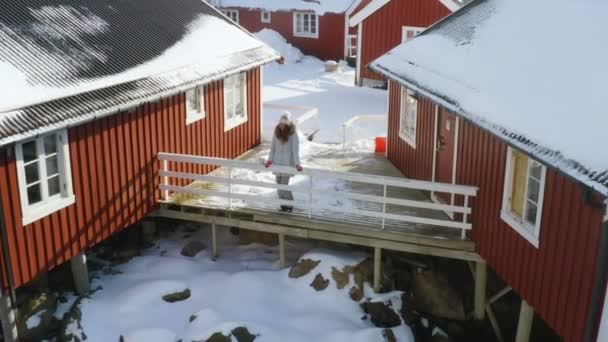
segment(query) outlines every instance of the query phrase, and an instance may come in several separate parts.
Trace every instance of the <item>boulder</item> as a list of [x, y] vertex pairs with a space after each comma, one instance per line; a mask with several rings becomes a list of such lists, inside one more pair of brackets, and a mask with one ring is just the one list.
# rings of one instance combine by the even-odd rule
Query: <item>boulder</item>
[[228, 336], [222, 334], [221, 332], [217, 332], [213, 334], [204, 342], [231, 342], [231, 338], [229, 334]]
[[384, 329], [382, 330], [382, 334], [384, 341], [385, 342], [397, 342], [396, 336], [395, 336], [393, 331], [390, 329]]
[[171, 293], [163, 296], [162, 299], [167, 302], [172, 303], [185, 300], [189, 298], [191, 296], [191, 292], [190, 289], [186, 289], [180, 292]]
[[317, 291], [321, 291], [327, 288], [329, 284], [329, 279], [325, 279], [320, 272], [315, 277], [313, 281], [310, 285], [312, 287]]
[[250, 333], [249, 330], [245, 327], [235, 327], [231, 332], [232, 336], [238, 341], [236, 342], [253, 342], [257, 336]]
[[349, 295], [352, 300], [358, 302], [362, 300], [364, 295], [364, 294], [363, 290], [358, 287], [354, 286], [349, 290]]
[[340, 271], [334, 267], [332, 267], [331, 275], [335, 282], [338, 289], [342, 289], [348, 284], [349, 280], [349, 273], [347, 273], [345, 269], [345, 271]]
[[52, 293], [44, 291], [29, 296], [23, 303], [18, 311], [19, 318], [17, 319], [20, 338], [24, 340], [42, 340], [51, 329], [55, 322], [53, 315], [57, 306], [57, 297]]
[[445, 276], [438, 272], [431, 270], [417, 273], [414, 277], [411, 290], [412, 294], [412, 304], [417, 311], [430, 314], [437, 317], [454, 320], [465, 320], [465, 314], [462, 299], [458, 293], [450, 284]]
[[87, 337], [81, 324], [82, 314], [80, 307], [81, 303], [84, 299], [89, 297], [81, 296], [73, 303], [69, 310], [65, 313], [61, 322], [61, 327], [57, 339], [58, 342], [78, 342], [85, 341]]
[[373, 261], [368, 258], [363, 261], [354, 267], [353, 271], [354, 277], [355, 282], [360, 289], [364, 288], [363, 286], [365, 282], [373, 283]]
[[182, 248], [181, 255], [188, 257], [193, 257], [206, 248], [206, 245], [202, 242], [198, 240], [194, 240], [189, 242]]
[[362, 304], [362, 307], [365, 312], [370, 315], [370, 319], [375, 326], [382, 328], [390, 328], [395, 327], [401, 325], [401, 320], [399, 316], [390, 306], [382, 302], [369, 302], [369, 301]]
[[301, 258], [290, 270], [288, 276], [291, 278], [298, 278], [303, 276], [307, 274], [313, 269], [320, 263], [320, 260], [302, 259]]

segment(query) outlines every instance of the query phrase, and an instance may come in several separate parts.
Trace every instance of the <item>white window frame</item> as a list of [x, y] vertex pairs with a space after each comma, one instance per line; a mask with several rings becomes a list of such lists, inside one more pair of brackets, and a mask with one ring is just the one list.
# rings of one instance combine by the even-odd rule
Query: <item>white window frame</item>
[[[418, 99], [415, 97], [413, 92], [404, 87], [401, 87], [400, 99], [399, 120], [399, 137], [415, 149], [416, 147], [417, 124], [418, 108]], [[409, 113], [407, 106], [407, 96], [412, 98], [417, 102], [416, 110], [414, 113], [414, 135], [407, 134], [404, 130], [403, 123], [408, 119], [404, 120], [402, 116]]]
[[[247, 76], [245, 72], [233, 75], [226, 78], [223, 83], [224, 93], [224, 131], [228, 131], [248, 121], [247, 94]], [[243, 111], [242, 115], [232, 115], [232, 118], [229, 118], [229, 111], [236, 112], [234, 105], [230, 106], [229, 100], [229, 96], [227, 93], [226, 81], [231, 78], [236, 78], [236, 77], [240, 78], [241, 83], [240, 85], [243, 96]]]
[[[412, 39], [414, 37], [427, 28], [423, 27], [407, 26], [406, 26], [402, 26], [402, 43]], [[412, 38], [408, 39], [408, 32], [412, 32], [414, 33], [412, 37]]]
[[[205, 111], [204, 86], [197, 86], [186, 91], [185, 97], [186, 105], [186, 125], [189, 125], [197, 121], [204, 119], [206, 115]], [[190, 102], [193, 97], [195, 102], [193, 107]]]
[[[514, 177], [513, 148], [508, 147], [503, 191], [503, 195], [501, 213], [501, 219], [510, 226], [535, 247], [539, 249], [539, 243], [544, 197], [546, 177], [546, 167], [542, 164], [532, 158], [528, 157], [526, 180], [523, 201], [524, 199], [523, 213], [521, 218], [512, 213], [510, 207], [513, 177]], [[535, 163], [541, 166], [541, 174], [539, 182], [539, 195], [537, 205], [537, 209], [535, 225], [532, 225], [524, 219], [527, 210], [528, 194], [529, 174], [531, 167]]]
[[261, 11], [261, 22], [264, 23], [271, 23], [271, 12], [269, 11]]
[[[66, 129], [47, 134], [16, 144], [15, 148], [16, 156], [16, 163], [22, 213], [22, 223], [24, 226], [39, 220], [55, 212], [75, 203], [75, 197], [73, 192], [68, 137]], [[27, 194], [27, 188], [22, 145], [35, 140], [37, 147], [39, 168], [38, 170], [41, 188], [41, 201], [30, 205]], [[60, 193], [53, 196], [48, 196], [48, 190], [47, 175], [44, 148], [44, 138], [49, 136], [56, 136], [57, 149], [58, 171], [60, 183]]]
[[[319, 37], [319, 17], [316, 13], [310, 12], [293, 12], [293, 35], [296, 37], [311, 38], [315, 38], [315, 39]], [[298, 22], [298, 16], [302, 16], [302, 21], [306, 20], [307, 15], [310, 23], [310, 16], [314, 16], [316, 20], [315, 21], [315, 33], [311, 32], [309, 24], [309, 31], [304, 31], [304, 25], [302, 25], [302, 31], [298, 31], [297, 20]]]
[[233, 21], [238, 24], [239, 22], [239, 10], [227, 9], [226, 10], [222, 10], [222, 11], [227, 17]]

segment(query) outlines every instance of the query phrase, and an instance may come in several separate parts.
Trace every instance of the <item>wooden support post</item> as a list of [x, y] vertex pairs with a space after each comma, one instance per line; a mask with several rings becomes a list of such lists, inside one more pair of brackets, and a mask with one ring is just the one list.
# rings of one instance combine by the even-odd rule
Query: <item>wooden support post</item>
[[526, 301], [522, 299], [520, 311], [516, 337], [515, 342], [529, 342], [533, 322], [534, 314], [534, 310]]
[[11, 300], [9, 296], [5, 293], [0, 295], [0, 321], [2, 325], [2, 330], [4, 341], [9, 342], [15, 342], [19, 340], [18, 336], [18, 332], [16, 320], [16, 313], [11, 304]]
[[475, 283], [474, 306], [474, 318], [477, 320], [483, 320], [485, 317], [486, 293], [487, 275], [487, 267], [486, 263], [482, 261], [478, 261], [475, 265]]
[[85, 295], [89, 293], [90, 289], [88, 271], [85, 254], [82, 252], [74, 256], [70, 261], [74, 284], [76, 291], [79, 295]]
[[216, 224], [212, 224], [212, 256], [214, 259], [218, 257], [217, 240], [217, 231]]
[[375, 247], [374, 254], [374, 265], [373, 286], [375, 293], [379, 293], [381, 289], [381, 253], [382, 249], [378, 247]]
[[280, 269], [282, 269], [286, 267], [286, 263], [285, 246], [285, 235], [283, 234], [278, 234], [279, 240], [279, 253], [280, 265]]

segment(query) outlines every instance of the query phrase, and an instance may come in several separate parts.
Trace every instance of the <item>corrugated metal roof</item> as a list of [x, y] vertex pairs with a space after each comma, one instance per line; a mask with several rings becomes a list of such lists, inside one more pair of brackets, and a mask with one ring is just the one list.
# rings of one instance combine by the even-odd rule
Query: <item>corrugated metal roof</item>
[[[218, 78], [267, 63], [280, 57], [275, 51], [233, 23], [212, 7], [200, 0], [21, 0], [0, 2], [0, 67], [8, 65], [21, 73], [27, 82], [22, 94], [25, 105], [0, 114], [0, 146], [29, 137], [47, 130], [73, 125], [100, 115], [113, 114], [119, 109], [184, 90], [190, 86], [209, 82]], [[170, 54], [177, 47], [201, 51], [201, 61], [181, 60], [172, 64], [177, 57]], [[9, 89], [15, 81], [9, 77], [3, 80], [0, 76], [0, 88]], [[28, 101], [28, 88], [47, 96], [34, 98]], [[198, 33], [211, 30], [201, 37], [216, 36], [210, 41], [197, 41]], [[222, 41], [224, 37], [229, 37], [230, 42]], [[179, 46], [187, 43], [194, 46]]]
[[[467, 79], [459, 80], [450, 79], [445, 71], [452, 67], [459, 68], [456, 64], [442, 64], [448, 69], [442, 70], [430, 69], [428, 65], [422, 66], [405, 56], [407, 49], [412, 50], [411, 45], [405, 43], [384, 55], [369, 65], [370, 69], [423, 94], [462, 117], [471, 121], [512, 145], [526, 152], [545, 164], [557, 169], [564, 174], [593, 189], [604, 196], [608, 196], [608, 170], [583, 164], [576, 160], [577, 155], [570, 155], [566, 156], [553, 147], [541, 144], [536, 139], [541, 139], [528, 134], [522, 134], [516, 130], [501, 125], [488, 118], [484, 117], [483, 113], [472, 113], [463, 108], [460, 99], [439, 90], [438, 82], [460, 82], [460, 86], [468, 87]], [[471, 44], [475, 45], [476, 31], [487, 23], [495, 14], [500, 1], [492, 0], [475, 0], [437, 23], [419, 35], [414, 41], [418, 38], [426, 36], [440, 36], [455, 42], [454, 46], [463, 48]], [[503, 63], [496, 61], [489, 61], [488, 65], [506, 70], [511, 70], [509, 63]], [[394, 63], [400, 58], [402, 64], [409, 64], [404, 68]], [[432, 76], [421, 81], [422, 74]], [[447, 51], [441, 58], [450, 59]], [[602, 115], [602, 109], [598, 108], [597, 115]], [[513, 122], [512, 126], [518, 127], [518, 122]], [[523, 37], [513, 37], [514, 41]], [[569, 125], [578, 125], [575, 121]], [[587, 146], [587, 148], [596, 148], [596, 146]], [[563, 85], [569, 87], [573, 85]]]

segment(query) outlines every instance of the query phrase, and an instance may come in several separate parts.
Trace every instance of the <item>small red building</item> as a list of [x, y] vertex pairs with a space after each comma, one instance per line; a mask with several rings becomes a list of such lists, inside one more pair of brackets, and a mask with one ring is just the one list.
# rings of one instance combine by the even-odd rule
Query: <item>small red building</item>
[[352, 28], [356, 28], [358, 46], [357, 44], [356, 81], [357, 85], [379, 86], [385, 84], [385, 78], [367, 68], [368, 64], [401, 43], [408, 40], [434, 23], [448, 15], [462, 6], [462, 2], [455, 0], [366, 0], [358, 11], [350, 17], [349, 24]]
[[356, 28], [349, 27], [348, 22], [351, 15], [362, 0], [322, 0], [318, 1], [298, 0], [260, 0], [256, 1], [238, 0], [216, 0], [216, 7], [220, 8], [224, 14], [251, 32], [258, 32], [265, 28], [279, 32], [288, 42], [301, 50], [305, 54], [314, 56], [323, 60], [342, 60], [356, 52]]
[[[517, 341], [527, 341], [535, 312], [567, 342], [605, 340], [608, 335], [608, 306], [602, 311], [606, 290], [608, 214], [606, 206], [608, 194], [608, 150], [604, 144], [608, 119], [603, 98], [608, 50], [598, 44], [608, 29], [605, 19], [608, 7], [598, 2], [568, 3], [563, 2], [511, 0], [477, 0], [371, 63], [371, 69], [389, 79], [389, 103], [388, 158], [408, 177], [433, 181], [476, 186], [480, 189], [474, 204], [472, 237], [478, 252], [488, 264], [522, 299]], [[573, 19], [578, 30], [557, 36], [554, 32]], [[435, 201], [457, 203], [462, 199], [437, 195]], [[567, 40], [568, 50], [562, 47]]]
[[0, 4], [0, 83], [3, 94], [0, 98], [0, 210], [2, 297], [54, 267], [82, 254], [87, 249], [126, 227], [139, 221], [152, 211], [160, 198], [157, 153], [170, 152], [234, 158], [260, 143], [261, 123], [261, 65], [281, 58], [276, 52], [230, 21], [214, 8], [199, 0], [161, 0], [112, 2], [96, 0], [62, 0], [46, 5], [38, 1], [25, 0]]

